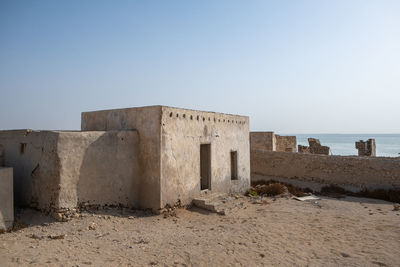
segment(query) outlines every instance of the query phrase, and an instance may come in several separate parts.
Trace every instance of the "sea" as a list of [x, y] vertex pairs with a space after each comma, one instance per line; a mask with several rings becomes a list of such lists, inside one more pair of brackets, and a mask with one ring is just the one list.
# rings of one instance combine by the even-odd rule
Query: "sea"
[[319, 139], [322, 145], [330, 147], [332, 155], [356, 155], [359, 153], [355, 147], [355, 142], [361, 140], [375, 139], [376, 145], [376, 152], [377, 156], [386, 157], [400, 157], [400, 134], [289, 134], [297, 136], [297, 145], [304, 145], [308, 146], [307, 138], [314, 138]]

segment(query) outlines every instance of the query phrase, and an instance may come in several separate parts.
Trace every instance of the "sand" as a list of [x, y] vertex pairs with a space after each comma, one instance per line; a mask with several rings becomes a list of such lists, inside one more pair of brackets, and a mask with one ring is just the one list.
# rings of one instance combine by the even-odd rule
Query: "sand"
[[175, 216], [151, 215], [145, 212], [120, 209], [102, 210], [98, 214], [86, 213], [68, 222], [54, 222], [51, 218], [29, 209], [20, 210], [18, 220], [30, 224], [27, 228], [14, 232], [0, 235], [0, 266], [30, 265], [37, 266], [153, 266], [324, 266], [400, 266], [400, 211], [395, 211], [392, 203], [377, 200], [347, 197], [340, 199], [324, 198], [320, 200], [303, 202], [288, 198], [267, 198], [263, 201], [255, 201], [244, 196], [236, 200], [243, 202], [243, 207], [224, 216], [197, 209], [178, 209]]

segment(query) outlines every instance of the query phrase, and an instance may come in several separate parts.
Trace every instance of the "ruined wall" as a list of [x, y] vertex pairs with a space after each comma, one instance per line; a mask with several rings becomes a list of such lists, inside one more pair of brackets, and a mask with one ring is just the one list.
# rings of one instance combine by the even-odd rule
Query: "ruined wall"
[[358, 191], [364, 188], [371, 189], [387, 189], [400, 188], [400, 165], [398, 160], [390, 158], [372, 158], [348, 156], [331, 156], [295, 153], [273, 152], [257, 150], [251, 150], [251, 164], [252, 180], [269, 179], [274, 176], [275, 179], [284, 178], [286, 182], [291, 182], [295, 183], [302, 182], [324, 185], [329, 184], [333, 184], [341, 186], [352, 191]]
[[[161, 160], [161, 194], [162, 206], [168, 204], [172, 205], [179, 199], [183, 204], [187, 204], [196, 196], [200, 194], [200, 144], [211, 144], [211, 192], [243, 192], [249, 188], [250, 182], [249, 127], [249, 121], [248, 117], [209, 112], [205, 112], [167, 107], [162, 107]], [[238, 159], [238, 180], [231, 180], [231, 160], [230, 155], [231, 151], [237, 151]]]
[[375, 139], [368, 139], [367, 141], [363, 141], [361, 140], [355, 143], [355, 148], [358, 149], [358, 156], [368, 156], [375, 157], [376, 155], [376, 146]]
[[132, 108], [109, 110], [89, 112], [83, 112], [82, 115], [81, 127], [82, 131], [96, 131], [125, 130], [134, 129], [138, 131], [139, 139], [139, 163], [142, 171], [139, 195], [139, 206], [142, 208], [151, 208], [155, 211], [160, 208], [161, 203], [159, 191], [160, 185], [160, 152], [161, 106], [150, 106], [148, 107]]
[[296, 140], [296, 136], [285, 136], [275, 135], [274, 132], [250, 132], [250, 143], [251, 149], [258, 149], [270, 151], [296, 152], [296, 146], [297, 142]]
[[327, 146], [322, 146], [319, 139], [312, 138], [308, 138], [308, 140], [309, 146], [306, 146], [298, 145], [298, 152], [303, 153], [312, 154], [329, 155], [330, 153], [330, 148]]
[[14, 219], [13, 183], [13, 168], [8, 168], [0, 167], [0, 230], [6, 230], [11, 227], [12, 227]]
[[251, 149], [258, 149], [271, 151], [275, 151], [276, 149], [276, 140], [274, 132], [250, 132], [250, 143]]
[[275, 151], [290, 152], [295, 152], [297, 151], [296, 144], [297, 146], [296, 136], [285, 136], [275, 135], [276, 143], [276, 147]]
[[140, 172], [138, 158], [139, 151], [137, 131], [81, 132], [67, 132], [22, 130], [20, 131], [0, 131], [0, 142], [5, 150], [5, 165], [14, 167], [14, 188], [16, 204], [20, 206], [28, 206], [48, 211], [66, 208], [75, 208], [79, 203], [100, 204], [119, 204], [136, 207], [138, 206]]

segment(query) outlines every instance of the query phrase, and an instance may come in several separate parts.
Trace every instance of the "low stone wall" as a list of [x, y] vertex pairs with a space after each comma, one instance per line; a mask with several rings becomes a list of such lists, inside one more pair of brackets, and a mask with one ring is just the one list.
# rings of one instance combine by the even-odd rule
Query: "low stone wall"
[[138, 207], [139, 184], [141, 176], [138, 157], [139, 153], [139, 138], [136, 131], [117, 131], [69, 132], [18, 130], [16, 131], [0, 131], [0, 143], [4, 149], [4, 160], [5, 166], [14, 167], [14, 189], [16, 205], [21, 206], [27, 206], [47, 211], [76, 208], [79, 204], [110, 205], [121, 205], [133, 207]]
[[283, 152], [275, 152], [259, 150], [251, 150], [251, 163], [252, 181], [273, 179], [294, 184], [303, 187], [309, 187], [317, 191], [321, 186], [333, 184], [340, 186], [350, 191], [357, 192], [363, 189], [400, 189], [400, 160], [393, 158], [372, 158], [348, 156], [333, 156]]
[[12, 227], [14, 219], [14, 215], [13, 192], [13, 168], [4, 168], [0, 167], [0, 230], [6, 230], [11, 227]]

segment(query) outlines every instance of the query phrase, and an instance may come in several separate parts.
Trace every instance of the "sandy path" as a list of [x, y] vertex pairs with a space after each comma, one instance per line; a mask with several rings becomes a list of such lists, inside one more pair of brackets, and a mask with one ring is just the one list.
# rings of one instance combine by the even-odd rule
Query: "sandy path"
[[[291, 199], [279, 198], [275, 201], [269, 197], [266, 204], [252, 204], [249, 198], [243, 198], [236, 200], [244, 202], [244, 208], [224, 216], [204, 212], [200, 210], [177, 210], [176, 217], [151, 216], [144, 213], [126, 210], [110, 210], [95, 214], [84, 213], [82, 217], [65, 223], [53, 222], [49, 218], [31, 210], [24, 210], [20, 220], [34, 224], [19, 231], [0, 235], [0, 266], [34, 265], [41, 266], [82, 266], [89, 265], [100, 266], [121, 265], [144, 266], [154, 265], [161, 266], [278, 266], [400, 266], [400, 211], [394, 211], [391, 203], [376, 200], [356, 198], [334, 199], [325, 198], [316, 202], [301, 202]], [[62, 234], [67, 235], [62, 239], [49, 239], [49, 235], [56, 236]]]

